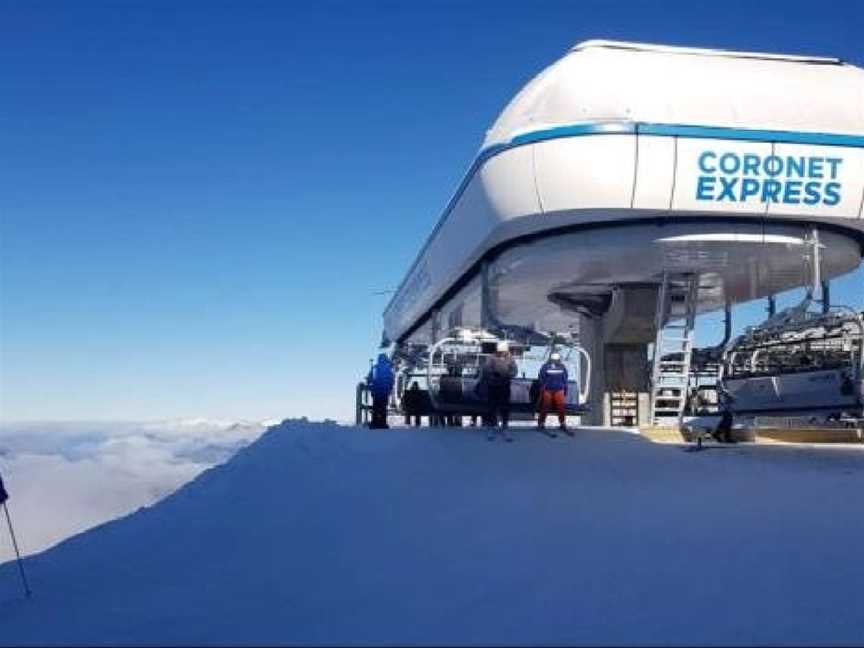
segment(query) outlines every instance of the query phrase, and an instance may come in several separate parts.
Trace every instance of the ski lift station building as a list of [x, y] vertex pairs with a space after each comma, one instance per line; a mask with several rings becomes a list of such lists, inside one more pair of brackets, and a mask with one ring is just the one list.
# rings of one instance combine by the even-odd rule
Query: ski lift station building
[[591, 397], [595, 422], [603, 423], [602, 398], [615, 388], [647, 393], [646, 352], [658, 333], [657, 307], [664, 283], [674, 276], [696, 276], [695, 311], [706, 312], [853, 272], [861, 262], [864, 239], [864, 70], [833, 58], [697, 49], [594, 40], [580, 43], [527, 84], [510, 102], [490, 129], [477, 156], [384, 312], [384, 338], [400, 352], [427, 348], [456, 328], [492, 331], [505, 338], [571, 332], [593, 356]]

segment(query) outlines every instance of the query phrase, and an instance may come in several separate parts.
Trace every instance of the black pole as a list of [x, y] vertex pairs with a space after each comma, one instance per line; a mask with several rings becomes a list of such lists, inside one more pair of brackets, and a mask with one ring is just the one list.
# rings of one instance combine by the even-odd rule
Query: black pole
[[24, 571], [23, 565], [18, 546], [7, 504], [4, 501], [3, 506], [5, 514], [17, 561], [26, 597], [30, 598], [32, 594]]
[[731, 339], [732, 335], [732, 317], [731, 304], [727, 301], [724, 307], [724, 336], [720, 346], [725, 347]]

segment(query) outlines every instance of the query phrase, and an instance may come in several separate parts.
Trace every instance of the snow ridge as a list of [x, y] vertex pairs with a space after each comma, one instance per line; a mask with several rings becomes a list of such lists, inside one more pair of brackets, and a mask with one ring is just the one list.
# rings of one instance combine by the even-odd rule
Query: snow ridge
[[864, 564], [854, 557], [864, 537], [864, 520], [843, 493], [856, 493], [864, 484], [864, 453], [858, 448], [743, 446], [687, 454], [674, 446], [659, 446], [627, 432], [578, 429], [576, 438], [549, 439], [527, 430], [517, 430], [514, 444], [489, 444], [480, 431], [443, 429], [373, 431], [330, 424], [286, 421], [159, 503], [72, 538], [26, 561], [36, 597], [22, 602], [14, 563], [0, 565], [0, 644], [419, 644], [768, 644], [861, 643], [864, 611], [853, 603], [864, 585]]
[[[0, 469], [6, 480], [13, 498], [11, 502], [20, 531], [21, 549], [26, 554], [40, 551], [69, 536], [157, 501], [211, 466], [228, 460], [237, 450], [258, 438], [272, 422], [222, 420], [198, 418], [136, 423], [116, 422], [37, 422], [0, 424]], [[0, 563], [13, 557], [12, 546], [0, 537]]]

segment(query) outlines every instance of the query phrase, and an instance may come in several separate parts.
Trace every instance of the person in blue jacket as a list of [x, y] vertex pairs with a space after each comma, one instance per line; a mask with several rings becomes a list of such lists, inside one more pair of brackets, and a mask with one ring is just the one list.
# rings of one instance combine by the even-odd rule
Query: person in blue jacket
[[389, 399], [395, 380], [392, 363], [385, 353], [380, 353], [375, 364], [371, 369], [367, 377], [367, 383], [371, 390], [373, 399], [372, 418], [369, 428], [374, 429], [388, 429], [387, 418], [387, 407]]
[[[545, 424], [546, 416], [550, 408], [554, 408], [558, 416], [559, 424], [561, 430], [571, 436], [574, 434], [566, 427], [566, 398], [568, 387], [568, 373], [559, 353], [553, 352], [548, 360], [541, 368], [539, 374], [540, 390], [538, 429], [546, 433]], [[551, 436], [555, 436], [554, 432], [546, 432]]]

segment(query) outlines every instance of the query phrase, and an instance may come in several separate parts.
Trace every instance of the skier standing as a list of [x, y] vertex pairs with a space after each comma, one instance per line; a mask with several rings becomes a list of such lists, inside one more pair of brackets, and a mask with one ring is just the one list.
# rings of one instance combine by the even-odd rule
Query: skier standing
[[566, 398], [568, 387], [568, 372], [562, 361], [559, 353], [553, 352], [548, 360], [541, 368], [539, 374], [540, 388], [541, 386], [538, 429], [551, 436], [557, 436], [554, 432], [546, 431], [545, 424], [547, 413], [550, 408], [554, 409], [558, 416], [560, 430], [573, 437], [573, 432], [566, 427]]
[[510, 408], [510, 393], [511, 381], [517, 372], [516, 364], [509, 352], [509, 346], [507, 342], [498, 342], [496, 349], [496, 355], [489, 358], [483, 366], [481, 380], [485, 385], [489, 420], [492, 426], [487, 436], [490, 440], [494, 439], [495, 430], [499, 415], [501, 419], [500, 432], [507, 442], [512, 442], [513, 438], [508, 431]]
[[371, 389], [373, 398], [372, 417], [370, 429], [388, 429], [387, 418], [387, 405], [395, 380], [391, 360], [383, 353], [378, 356], [376, 364], [372, 367], [367, 377], [367, 382]]

